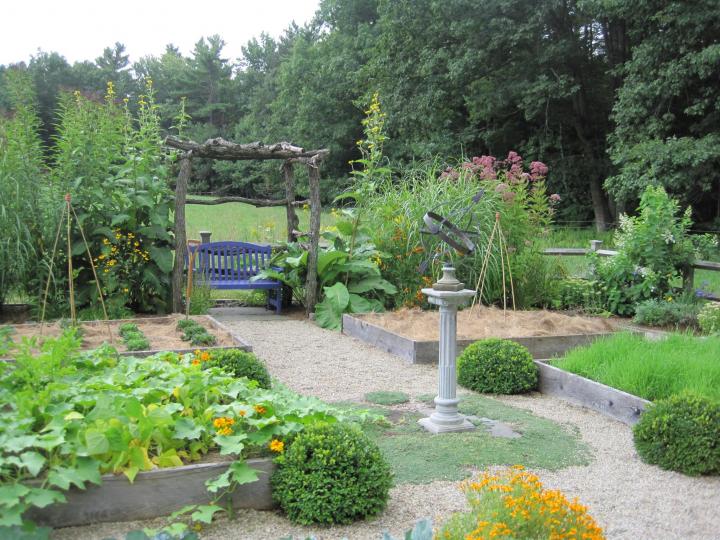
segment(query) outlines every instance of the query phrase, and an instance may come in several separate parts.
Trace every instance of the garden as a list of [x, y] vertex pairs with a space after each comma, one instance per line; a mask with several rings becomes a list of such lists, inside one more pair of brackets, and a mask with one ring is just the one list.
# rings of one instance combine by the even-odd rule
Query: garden
[[[20, 68], [0, 72], [0, 405], [0, 538], [51, 539], [184, 540], [238, 538], [516, 539], [711, 538], [720, 526], [720, 253], [718, 232], [698, 227], [692, 203], [657, 182], [647, 182], [620, 212], [614, 230], [602, 232], [562, 226], [568, 171], [552, 171], [539, 144], [491, 155], [492, 144], [470, 146], [484, 151], [391, 159], [391, 122], [379, 91], [366, 94], [346, 178], [329, 188], [320, 166], [337, 148], [307, 150], [292, 143], [237, 143], [220, 138], [195, 143], [189, 135], [200, 132], [180, 99], [170, 116], [150, 76], [137, 92], [121, 92], [109, 81], [103, 93], [75, 90], [60, 92], [51, 137], [41, 119], [34, 79]], [[282, 181], [247, 195], [185, 195], [214, 166], [222, 174], [248, 173], [259, 159], [281, 159]], [[463, 428], [429, 433], [425, 422], [450, 411], [463, 421]]]

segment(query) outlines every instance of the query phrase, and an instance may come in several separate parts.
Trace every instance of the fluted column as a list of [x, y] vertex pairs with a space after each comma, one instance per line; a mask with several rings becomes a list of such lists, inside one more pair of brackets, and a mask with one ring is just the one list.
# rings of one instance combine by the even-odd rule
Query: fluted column
[[456, 364], [457, 346], [456, 342], [457, 330], [457, 314], [458, 306], [474, 296], [475, 291], [462, 288], [465, 286], [455, 278], [454, 269], [450, 267], [445, 267], [443, 278], [435, 284], [432, 288], [422, 289], [423, 294], [427, 294], [429, 303], [439, 306], [440, 312], [440, 330], [438, 376], [438, 394], [434, 401], [436, 406], [435, 410], [430, 417], [421, 419], [419, 423], [429, 431], [436, 433], [473, 430], [474, 426], [458, 412], [458, 405], [459, 401], [456, 396], [457, 377], [456, 372]]

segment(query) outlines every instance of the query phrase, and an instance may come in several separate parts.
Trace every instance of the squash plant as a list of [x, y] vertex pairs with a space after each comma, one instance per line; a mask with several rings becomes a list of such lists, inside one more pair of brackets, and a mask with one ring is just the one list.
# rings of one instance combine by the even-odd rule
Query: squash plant
[[[315, 307], [316, 320], [321, 327], [339, 330], [343, 313], [361, 313], [373, 311], [383, 311], [387, 295], [393, 295], [397, 293], [396, 287], [382, 277], [379, 266], [383, 256], [370, 241], [364, 227], [356, 227], [351, 221], [338, 221], [335, 226], [321, 234], [326, 244], [319, 249], [317, 266], [319, 303]], [[255, 279], [271, 278], [279, 280], [292, 288], [294, 296], [303, 302], [305, 297], [304, 291], [307, 268], [308, 251], [298, 243], [288, 243], [285, 249], [271, 259], [269, 268], [259, 274]]]
[[[64, 492], [73, 486], [83, 489], [92, 484], [100, 484], [104, 473], [124, 474], [131, 483], [139, 472], [157, 468], [174, 467], [199, 460], [212, 449], [236, 459], [224, 474], [207, 482], [208, 490], [220, 496], [235, 485], [257, 480], [256, 472], [245, 463], [245, 456], [267, 453], [286, 437], [315, 422], [335, 422], [339, 418], [330, 407], [315, 399], [303, 397], [277, 386], [271, 390], [259, 388], [256, 382], [234, 377], [218, 367], [202, 365], [205, 359], [165, 352], [146, 358], [119, 357], [110, 347], [83, 353], [78, 352], [80, 340], [72, 330], [56, 340], [49, 340], [39, 348], [38, 343], [26, 342], [16, 345], [6, 339], [2, 347], [13, 346], [14, 363], [0, 363], [0, 400], [4, 405], [0, 413], [0, 536], [23, 524], [23, 515], [31, 506], [40, 508], [65, 500]], [[220, 507], [216, 505], [182, 508], [194, 519], [208, 522]]]

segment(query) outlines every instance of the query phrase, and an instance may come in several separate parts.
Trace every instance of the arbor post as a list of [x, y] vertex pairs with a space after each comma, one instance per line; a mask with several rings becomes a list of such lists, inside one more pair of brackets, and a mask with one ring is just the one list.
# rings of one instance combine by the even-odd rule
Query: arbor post
[[188, 185], [192, 170], [192, 150], [182, 155], [180, 162], [180, 170], [177, 179], [175, 197], [175, 257], [171, 284], [172, 292], [172, 313], [183, 313], [183, 286], [184, 266], [187, 248], [185, 207]]
[[321, 213], [319, 164], [313, 160], [309, 160], [308, 165], [311, 215], [310, 216], [310, 241], [307, 265], [306, 292], [306, 312], [309, 317], [314, 311], [314, 307], [317, 301], [317, 268], [320, 222]]

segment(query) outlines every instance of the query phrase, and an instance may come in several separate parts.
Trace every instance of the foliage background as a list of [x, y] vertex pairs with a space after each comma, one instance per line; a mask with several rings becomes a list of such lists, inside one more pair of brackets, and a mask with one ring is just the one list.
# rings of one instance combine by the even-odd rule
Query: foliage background
[[[720, 12], [714, 0], [569, 0], [322, 0], [314, 20], [302, 27], [291, 24], [279, 39], [263, 34], [245, 44], [242, 57], [234, 61], [224, 56], [221, 36], [203, 37], [187, 57], [170, 44], [163, 55], [144, 57], [131, 64], [122, 44], [109, 45], [96, 60], [69, 64], [59, 52], [38, 52], [29, 63], [15, 66], [33, 79], [43, 140], [53, 146], [59, 123], [58, 98], [67, 88], [99, 97], [106, 81], [113, 81], [118, 96], [134, 97], [145, 92], [142, 81], [152, 77], [158, 89], [156, 97], [163, 129], [170, 129], [181, 97], [187, 97], [187, 111], [192, 117], [186, 134], [195, 140], [219, 135], [242, 142], [288, 140], [306, 147], [328, 146], [332, 154], [325, 167], [323, 191], [327, 201], [348, 185], [348, 161], [360, 158], [355, 142], [361, 135], [362, 108], [378, 90], [388, 116], [386, 154], [396, 163], [442, 155], [505, 155], [512, 149], [549, 165], [548, 190], [564, 195], [557, 215], [560, 221], [612, 223], [622, 209], [632, 211], [645, 186], [660, 183], [684, 205], [694, 204], [696, 221], [710, 223], [719, 216], [720, 200], [718, 113], [720, 108], [718, 74]], [[282, 184], [279, 171], [270, 164], [199, 163], [193, 182], [194, 191], [273, 196]], [[0, 76], [0, 109], [12, 109], [13, 86]], [[14, 68], [0, 66], [0, 75]]]

